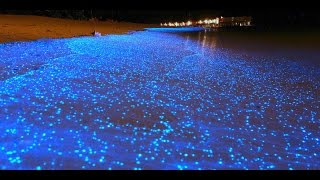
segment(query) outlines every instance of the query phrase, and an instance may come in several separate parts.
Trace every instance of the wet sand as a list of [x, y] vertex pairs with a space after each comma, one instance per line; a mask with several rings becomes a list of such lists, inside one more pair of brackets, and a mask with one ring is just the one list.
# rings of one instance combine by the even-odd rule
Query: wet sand
[[[299, 62], [308, 61], [308, 53], [301, 56], [300, 61], [295, 61], [280, 54], [253, 55], [248, 51], [239, 51], [223, 45], [226, 41], [202, 34], [195, 39], [187, 36], [183, 37], [173, 34], [143, 31], [122, 35], [109, 35], [98, 38], [90, 37], [63, 39], [50, 39], [28, 42], [0, 44], [0, 169], [190, 169], [319, 169], [320, 135], [319, 107], [320, 71], [319, 65], [305, 65]], [[241, 48], [248, 49], [243, 40]], [[241, 42], [230, 41], [231, 45]]]

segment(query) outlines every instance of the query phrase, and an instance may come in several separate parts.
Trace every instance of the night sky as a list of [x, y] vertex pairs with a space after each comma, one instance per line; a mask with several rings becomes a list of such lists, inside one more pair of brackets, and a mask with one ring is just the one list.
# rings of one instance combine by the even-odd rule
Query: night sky
[[180, 0], [157, 0], [153, 1], [149, 0], [137, 0], [133, 1], [125, 0], [121, 0], [117, 1], [113, 0], [92, 0], [88, 1], [62, 0], [49, 1], [31, 0], [26, 1], [20, 0], [2, 0], [0, 3], [0, 13], [7, 13], [45, 15], [50, 15], [48, 11], [57, 10], [69, 11], [72, 15], [72, 11], [77, 11], [81, 10], [85, 11], [85, 16], [89, 17], [92, 16], [91, 11], [93, 12], [93, 16], [103, 19], [108, 19], [112, 18], [121, 21], [127, 21], [143, 23], [159, 23], [165, 21], [173, 21], [205, 18], [217, 16], [252, 16], [255, 24], [259, 26], [274, 27], [289, 26], [320, 27], [320, 14], [313, 1], [308, 0], [298, 3], [291, 2], [290, 4], [274, 0], [264, 1], [237, 1], [233, 0], [225, 1], [218, 1], [200, 0], [187, 2]]
[[157, 23], [169, 21], [194, 20], [219, 16], [252, 16], [255, 24], [260, 27], [285, 27], [289, 26], [304, 27], [320, 27], [320, 16], [317, 10], [306, 8], [256, 8], [258, 9], [250, 8], [227, 8], [205, 9], [163, 9], [128, 9], [115, 7], [114, 9], [105, 9], [97, 8], [78, 10], [80, 9], [65, 9], [53, 10], [55, 9], [44, 10], [40, 8], [40, 10], [5, 9], [0, 10], [2, 13], [17, 14], [28, 14], [50, 16], [60, 15], [57, 17], [66, 17], [64, 18], [72, 17], [77, 18], [77, 14], [83, 12], [83, 15], [87, 18], [96, 17], [102, 20], [109, 19], [115, 19], [119, 21], [127, 21], [141, 23]]

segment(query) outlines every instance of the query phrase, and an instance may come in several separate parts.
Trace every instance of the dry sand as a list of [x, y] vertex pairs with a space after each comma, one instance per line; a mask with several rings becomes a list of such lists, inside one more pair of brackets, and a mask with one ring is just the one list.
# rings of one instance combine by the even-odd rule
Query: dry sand
[[143, 30], [144, 28], [154, 26], [149, 24], [142, 24], [122, 22], [102, 21], [92, 21], [63, 19], [46, 17], [39, 16], [19, 15], [0, 15], [0, 43], [10, 42], [15, 41], [26, 41], [39, 39], [44, 38], [64, 38], [80, 36], [86, 36], [90, 35], [95, 30], [103, 35], [108, 34], [119, 34], [134, 30]]

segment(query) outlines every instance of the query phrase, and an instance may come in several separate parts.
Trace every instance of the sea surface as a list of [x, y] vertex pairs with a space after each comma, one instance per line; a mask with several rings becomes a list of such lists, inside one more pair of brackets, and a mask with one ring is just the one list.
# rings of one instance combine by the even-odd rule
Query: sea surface
[[110, 35], [99, 37], [86, 37], [66, 39], [45, 39], [29, 42], [17, 42], [0, 44], [0, 169], [32, 169], [36, 170], [53, 169], [101, 169], [105, 170], [124, 169], [134, 170], [145, 169], [193, 169], [197, 170], [220, 169], [320, 169], [320, 54], [316, 46], [279, 41], [272, 34], [265, 37], [231, 32], [227, 33], [189, 29], [185, 30], [147, 29], [149, 30], [122, 35]]

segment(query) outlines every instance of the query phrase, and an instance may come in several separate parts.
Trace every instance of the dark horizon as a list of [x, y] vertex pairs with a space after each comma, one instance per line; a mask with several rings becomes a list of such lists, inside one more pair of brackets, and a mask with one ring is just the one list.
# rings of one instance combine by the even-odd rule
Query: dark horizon
[[306, 8], [262, 8], [258, 9], [250, 8], [234, 8], [200, 9], [196, 10], [190, 9], [170, 10], [160, 10], [158, 9], [154, 10], [136, 9], [123, 9], [117, 8], [104, 10], [92, 8], [93, 9], [74, 10], [76, 9], [54, 10], [11, 10], [0, 9], [0, 14], [14, 14], [37, 15], [53, 17], [76, 19], [89, 19], [94, 17], [102, 20], [111, 19], [119, 21], [126, 21], [140, 23], [159, 23], [169, 21], [177, 21], [194, 20], [222, 16], [230, 17], [233, 16], [252, 16], [254, 24], [258, 27], [320, 27], [320, 13], [314, 9]]

